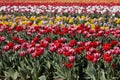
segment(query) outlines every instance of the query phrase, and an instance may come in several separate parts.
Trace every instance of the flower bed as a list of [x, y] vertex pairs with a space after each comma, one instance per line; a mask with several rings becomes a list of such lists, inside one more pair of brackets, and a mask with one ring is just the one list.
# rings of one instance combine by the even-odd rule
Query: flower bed
[[120, 78], [120, 40], [120, 5], [83, 5], [79, 6], [75, 5], [64, 6], [56, 5], [18, 5], [13, 5], [1, 5], [0, 8], [0, 79], [25, 80], [82, 80], [119, 80]]
[[108, 4], [103, 5], [97, 4], [99, 5], [93, 4], [78, 4], [76, 3], [75, 5], [71, 4], [66, 5], [58, 4], [57, 5], [54, 3], [52, 4], [51, 2], [51, 5], [47, 4], [43, 5], [36, 4], [36, 5], [32, 4], [28, 4], [24, 5], [24, 4], [19, 5], [21, 4], [17, 4], [1, 5], [0, 7], [0, 11], [5, 12], [20, 12], [35, 13], [39, 14], [43, 13], [41, 14], [51, 13], [64, 14], [62, 13], [76, 14], [80, 14], [82, 13], [89, 14], [93, 13], [91, 14], [95, 13], [100, 14], [109, 14], [107, 13], [112, 14], [120, 14], [120, 6], [118, 5], [106, 5]]

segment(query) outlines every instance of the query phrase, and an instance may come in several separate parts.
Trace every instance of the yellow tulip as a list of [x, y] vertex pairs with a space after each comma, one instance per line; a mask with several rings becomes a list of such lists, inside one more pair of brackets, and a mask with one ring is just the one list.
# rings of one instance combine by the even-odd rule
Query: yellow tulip
[[36, 17], [36, 20], [40, 20], [40, 17]]
[[105, 29], [105, 27], [103, 26], [101, 26], [100, 29]]
[[4, 20], [8, 18], [5, 16], [2, 17], [3, 21]]
[[8, 15], [7, 14], [8, 18], [12, 17], [9, 15]]
[[81, 16], [81, 18], [86, 19], [86, 16], [82, 15], [84, 16]]
[[63, 23], [62, 25], [61, 23], [60, 27], [64, 27]]
[[32, 24], [33, 27], [38, 25], [36, 24]]
[[40, 27], [42, 25], [44, 21], [40, 21], [38, 24]]
[[90, 22], [93, 23], [95, 22], [94, 19], [91, 19]]
[[62, 19], [67, 20], [67, 17], [65, 16], [62, 17], [64, 18]]
[[33, 21], [37, 19], [33, 16], [31, 16], [30, 20], [34, 20]]
[[8, 25], [9, 23], [6, 21], [3, 22], [4, 25]]
[[78, 20], [81, 20], [80, 16], [79, 18], [78, 16]]
[[18, 23], [19, 21], [17, 18], [16, 22]]
[[48, 16], [43, 16], [44, 19], [48, 18], [46, 17]]
[[12, 26], [16, 25], [12, 22], [9, 22], [10, 27], [11, 26]]
[[25, 17], [22, 19], [27, 20], [29, 19]]
[[3, 22], [0, 22], [0, 24], [3, 24]]
[[95, 29], [95, 25], [93, 23], [91, 26], [91, 29]]
[[22, 25], [26, 25], [30, 23], [27, 21], [22, 21]]
[[119, 17], [116, 21], [117, 25], [118, 24], [120, 23], [120, 19]]
[[86, 22], [86, 25], [90, 25], [90, 22]]
[[49, 22], [50, 26], [51, 25], [55, 24], [53, 22]]
[[0, 15], [0, 19], [2, 19], [2, 17], [4, 16]]
[[105, 30], [109, 30], [109, 27], [107, 26], [106, 25]]
[[57, 16], [56, 19], [60, 19], [60, 16]]
[[71, 17], [69, 20], [69, 23], [73, 23], [73, 19]]

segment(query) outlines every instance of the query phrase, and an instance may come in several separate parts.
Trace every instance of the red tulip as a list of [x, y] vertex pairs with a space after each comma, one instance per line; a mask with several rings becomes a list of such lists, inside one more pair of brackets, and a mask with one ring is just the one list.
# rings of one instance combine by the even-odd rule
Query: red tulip
[[35, 48], [33, 47], [29, 48], [27, 50], [30, 54], [34, 52], [35, 50]]
[[46, 48], [48, 45], [48, 41], [44, 40], [41, 40], [40, 42], [40, 46]]
[[115, 40], [114, 40], [112, 42], [111, 40], [111, 45], [115, 45], [119, 42]]
[[54, 47], [50, 47], [50, 51], [55, 52], [57, 49], [55, 45]]
[[111, 44], [107, 43], [103, 45], [103, 49], [106, 51], [110, 49], [111, 49]]
[[59, 48], [61, 49], [58, 49], [57, 53], [58, 51], [58, 54], [63, 54], [64, 53], [63, 49]]
[[36, 48], [36, 55], [40, 56], [41, 55], [43, 54], [44, 50], [44, 48], [40, 47], [41, 48]]
[[69, 44], [70, 47], [72, 47], [78, 42], [75, 40], [71, 40]]
[[53, 30], [51, 28], [47, 28], [45, 31], [47, 33], [49, 33]]
[[77, 35], [74, 33], [71, 34], [73, 38], [74, 37]]
[[68, 63], [67, 65], [66, 63], [66, 67], [69, 69], [70, 69], [74, 66], [73, 65], [72, 63]]
[[17, 30], [18, 32], [24, 30], [23, 26], [17, 26], [16, 28], [16, 32]]
[[104, 60], [109, 63], [113, 60], [113, 56], [110, 54], [105, 53], [103, 56]]
[[111, 65], [113, 66], [112, 67], [115, 69], [117, 66], [115, 63]]
[[45, 41], [51, 42], [51, 38], [48, 37], [44, 39], [47, 40]]
[[65, 37], [61, 37], [63, 38], [58, 39], [58, 42], [62, 43], [66, 42], [66, 38]]
[[74, 62], [75, 60], [75, 56], [69, 56], [68, 58], [70, 62]]
[[92, 54], [87, 54], [87, 58], [86, 56], [87, 60], [92, 61], [93, 61], [94, 57], [94, 55]]
[[38, 42], [40, 39], [37, 37], [36, 36], [33, 40], [34, 42]]
[[96, 59], [95, 57], [93, 60], [94, 63], [97, 63], [98, 61], [97, 57]]
[[35, 52], [31, 54], [33, 58], [36, 58], [37, 56], [36, 52]]
[[86, 46], [85, 49], [86, 51], [90, 51], [88, 50], [92, 47], [90, 46]]
[[77, 54], [81, 54], [83, 50], [84, 49], [79, 48], [75, 48], [75, 50]]
[[21, 57], [23, 57], [27, 54], [23, 51], [22, 51], [19, 53]]
[[19, 38], [18, 42], [22, 44], [22, 43], [27, 42], [25, 39]]
[[7, 45], [6, 45], [3, 47], [4, 51], [9, 51], [10, 49], [11, 48]]
[[60, 43], [55, 43], [55, 45], [57, 49], [62, 47], [62, 44]]
[[17, 44], [18, 45], [15, 45], [13, 49], [15, 50], [13, 51], [18, 51], [21, 47], [21, 46]]
[[99, 59], [101, 55], [100, 53], [94, 53], [94, 58]]
[[6, 38], [4, 36], [0, 36], [0, 42], [4, 42]]
[[13, 39], [11, 40], [18, 41], [19, 39], [19, 37], [15, 37], [17, 36], [13, 37]]
[[27, 42], [25, 42], [21, 44], [21, 48], [23, 49], [27, 49], [29, 45]]
[[8, 45], [11, 50], [13, 48], [15, 44], [12, 42], [10, 42], [6, 45]]
[[69, 56], [72, 55], [72, 52], [68, 51], [64, 53], [65, 56]]

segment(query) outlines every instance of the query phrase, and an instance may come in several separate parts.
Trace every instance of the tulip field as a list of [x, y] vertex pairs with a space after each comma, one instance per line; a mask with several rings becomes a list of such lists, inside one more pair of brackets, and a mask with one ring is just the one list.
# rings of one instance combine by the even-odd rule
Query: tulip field
[[34, 5], [30, 4], [28, 5], [18, 4], [14, 4], [0, 5], [0, 80], [120, 80], [120, 4], [113, 5], [109, 4], [100, 5], [102, 4], [97, 5], [93, 4], [89, 5], [85, 4], [77, 4], [73, 5], [71, 4], [67, 5], [57, 4], [51, 4], [52, 5], [46, 4], [40, 5], [38, 4]]

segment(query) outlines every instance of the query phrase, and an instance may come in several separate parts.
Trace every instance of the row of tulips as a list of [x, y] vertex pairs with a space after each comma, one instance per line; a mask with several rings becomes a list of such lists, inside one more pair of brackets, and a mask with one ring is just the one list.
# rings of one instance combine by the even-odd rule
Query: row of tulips
[[44, 5], [31, 5], [33, 4], [29, 5], [19, 5], [15, 4], [11, 5], [10, 4], [8, 5], [4, 5], [4, 4], [0, 6], [0, 11], [9, 12], [22, 12], [35, 13], [39, 14], [43, 13], [41, 14], [52, 13], [56, 13], [60, 14], [67, 13], [74, 14], [78, 13], [78, 14], [82, 13], [86, 13], [88, 14], [92, 13], [93, 15], [93, 13], [104, 14], [106, 13], [113, 14], [117, 13], [118, 15], [120, 12], [120, 5], [112, 5], [112, 4], [108, 6], [106, 5], [79, 5], [81, 6], [75, 5], [73, 4], [69, 6], [70, 5], [48, 5], [50, 4]]
[[73, 14], [75, 15], [66, 14], [61, 15], [51, 14], [49, 13], [45, 15], [40, 14], [42, 15], [33, 14], [21, 13], [23, 14], [18, 13], [12, 14], [14, 13], [7, 13], [1, 12], [0, 15], [0, 25], [8, 26], [10, 27], [19, 26], [23, 25], [21, 26], [28, 26], [26, 27], [33, 26], [46, 26], [50, 27], [54, 26], [53, 27], [57, 26], [64, 27], [75, 26], [79, 26], [79, 24], [85, 24], [85, 26], [89, 26], [90, 28], [95, 29], [95, 26], [99, 26], [101, 28], [99, 29], [104, 29], [109, 30], [109, 28], [120, 27], [120, 15], [118, 14], [112, 15], [106, 14], [102, 15], [92, 14]]
[[[1, 79], [26, 80], [26, 79], [31, 80], [39, 80], [37, 79], [44, 80], [119, 80], [120, 78], [120, 44], [120, 30], [119, 26], [120, 22], [119, 17], [116, 15], [112, 16], [113, 18], [116, 17], [116, 19], [112, 21], [110, 25], [104, 25], [102, 25], [106, 27], [101, 27], [101, 24], [99, 27], [100, 22], [102, 23], [106, 22], [106, 24], [108, 23], [109, 18], [100, 18], [100, 20], [93, 17], [93, 18], [86, 15], [82, 16], [77, 15], [83, 23], [78, 23], [74, 25], [73, 24], [65, 26], [65, 25], [61, 27], [60, 25], [50, 25], [46, 26], [45, 24], [38, 25], [36, 21], [41, 21], [41, 19], [50, 21], [50, 19], [63, 21], [64, 17], [68, 18], [68, 22], [72, 17], [72, 22], [75, 23], [74, 20], [73, 16], [63, 16], [55, 15], [57, 17], [51, 17], [52, 15], [50, 17], [44, 16], [41, 15], [41, 17], [31, 16], [30, 15], [21, 17], [21, 16], [17, 17], [14, 15], [3, 14], [1, 15], [0, 34], [0, 77]], [[26, 21], [27, 24], [21, 24], [22, 21]], [[86, 24], [86, 21], [90, 21], [89, 24]], [[96, 21], [98, 24], [95, 24]], [[100, 16], [102, 15], [98, 15], [96, 16]], [[92, 25], [90, 24], [94, 24], [94, 26]], [[10, 23], [12, 20], [11, 25]], [[106, 19], [107, 21], [104, 20]]]

